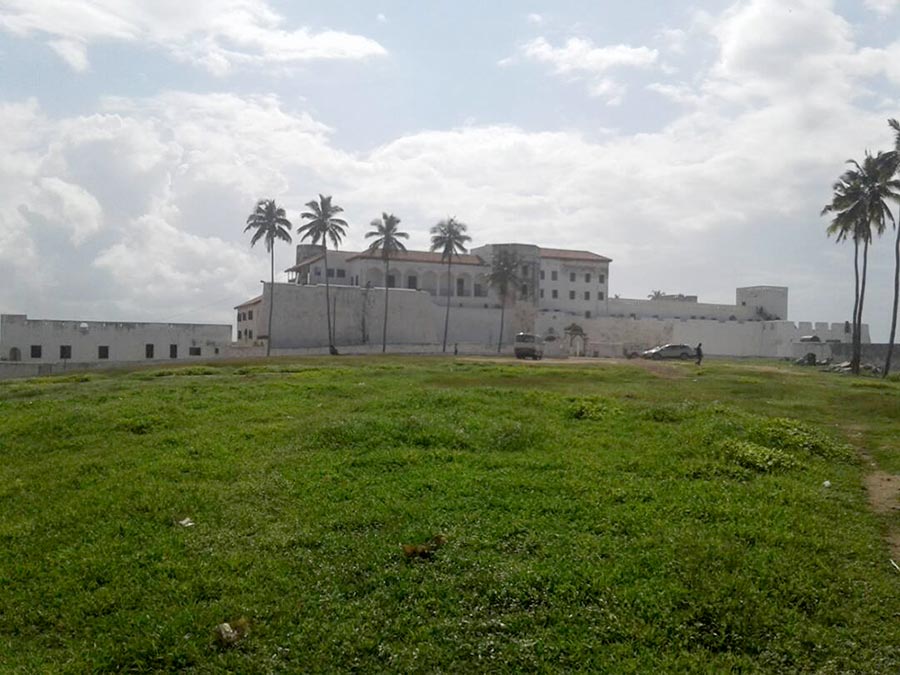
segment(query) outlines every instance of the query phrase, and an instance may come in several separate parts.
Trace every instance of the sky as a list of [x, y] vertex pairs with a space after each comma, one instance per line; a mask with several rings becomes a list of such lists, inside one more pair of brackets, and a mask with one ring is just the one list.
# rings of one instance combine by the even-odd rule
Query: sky
[[[322, 192], [342, 206], [350, 226], [343, 248], [359, 251], [372, 221], [386, 211], [400, 217], [411, 248], [428, 249], [430, 226], [450, 215], [467, 224], [475, 245], [513, 241], [594, 251], [611, 258], [609, 293], [639, 299], [656, 290], [700, 296], [701, 301], [732, 303], [736, 286], [781, 285], [790, 287], [789, 317], [797, 321], [849, 320], [853, 302], [852, 246], [826, 238], [827, 219], [819, 216], [847, 159], [894, 147], [887, 118], [900, 118], [900, 0], [764, 0], [673, 2], [650, 0], [469, 1], [335, 0], [328, 2], [255, 0], [0, 0], [0, 311], [39, 318], [232, 323], [233, 306], [258, 294], [270, 267], [264, 245], [251, 248], [244, 224], [259, 198], [274, 198], [297, 227], [304, 204]], [[889, 232], [872, 247], [865, 315], [875, 341], [887, 340], [892, 295], [893, 237]], [[293, 264], [294, 246], [278, 245], [276, 270]]]

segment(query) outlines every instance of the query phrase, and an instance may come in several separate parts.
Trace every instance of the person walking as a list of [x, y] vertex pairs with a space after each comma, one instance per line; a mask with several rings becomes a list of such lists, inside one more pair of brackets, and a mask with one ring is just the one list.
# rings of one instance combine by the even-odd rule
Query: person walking
[[699, 365], [701, 364], [703, 358], [702, 343], [698, 343], [698, 344], [695, 350], [697, 361], [696, 359], [696, 364]]

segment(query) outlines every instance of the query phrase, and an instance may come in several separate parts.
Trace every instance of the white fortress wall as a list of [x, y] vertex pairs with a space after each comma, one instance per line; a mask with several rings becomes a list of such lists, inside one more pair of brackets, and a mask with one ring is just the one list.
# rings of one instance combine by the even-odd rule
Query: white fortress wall
[[673, 318], [684, 319], [743, 320], [754, 318], [756, 309], [743, 306], [671, 300], [650, 300], [614, 298], [608, 301], [608, 315], [629, 318], [633, 315], [637, 318], [652, 318], [657, 317], [661, 319]]
[[[309, 286], [276, 283], [272, 348], [277, 350], [322, 347], [328, 344], [324, 285]], [[445, 298], [435, 298], [427, 292], [393, 287], [389, 292], [388, 343], [394, 345], [441, 344], [446, 309]], [[384, 310], [384, 289], [333, 285], [330, 290], [336, 345], [381, 344]], [[489, 298], [455, 297], [451, 300], [448, 344], [456, 343], [497, 344], [500, 324], [500, 307], [491, 304]], [[507, 306], [504, 319], [504, 343], [510, 345], [516, 332], [532, 329], [534, 309], [524, 303]], [[260, 334], [265, 334], [267, 318], [270, 285], [266, 282], [263, 298], [254, 317], [259, 323]]]
[[[63, 361], [86, 363], [105, 361], [111, 362], [201, 358], [209, 358], [220, 355], [221, 348], [231, 343], [232, 329], [230, 325], [162, 323], [81, 321], [29, 319], [24, 315], [1, 315], [0, 320], [0, 354], [4, 359], [11, 360], [11, 351], [17, 350], [18, 360], [27, 363], [51, 363]], [[100, 358], [101, 346], [106, 348], [106, 358]], [[152, 345], [152, 356], [148, 356], [148, 345]]]

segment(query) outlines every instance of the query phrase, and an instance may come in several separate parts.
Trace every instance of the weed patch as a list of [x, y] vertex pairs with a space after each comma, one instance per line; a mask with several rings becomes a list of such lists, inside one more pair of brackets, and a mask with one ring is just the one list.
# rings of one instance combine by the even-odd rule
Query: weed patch
[[782, 450], [766, 447], [752, 442], [735, 439], [729, 439], [721, 443], [720, 449], [725, 459], [734, 462], [740, 466], [757, 472], [764, 473], [795, 468], [801, 465], [794, 456]]

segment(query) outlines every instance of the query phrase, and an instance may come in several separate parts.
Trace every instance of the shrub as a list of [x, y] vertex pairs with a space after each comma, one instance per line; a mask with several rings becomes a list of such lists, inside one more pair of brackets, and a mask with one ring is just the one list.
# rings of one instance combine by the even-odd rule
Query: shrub
[[567, 412], [567, 416], [573, 419], [602, 420], [608, 417], [620, 414], [623, 411], [619, 407], [607, 400], [597, 397], [572, 398]]
[[726, 459], [748, 469], [762, 473], [767, 473], [783, 469], [790, 469], [800, 466], [796, 458], [784, 451], [763, 446], [752, 442], [735, 439], [728, 439], [723, 441], [720, 447], [723, 454]]
[[836, 441], [815, 429], [796, 420], [785, 418], [771, 418], [762, 420], [753, 425], [749, 431], [749, 437], [751, 441], [773, 448], [791, 452], [802, 452], [830, 459], [851, 460], [854, 456], [852, 451], [848, 445]]

